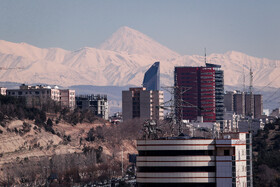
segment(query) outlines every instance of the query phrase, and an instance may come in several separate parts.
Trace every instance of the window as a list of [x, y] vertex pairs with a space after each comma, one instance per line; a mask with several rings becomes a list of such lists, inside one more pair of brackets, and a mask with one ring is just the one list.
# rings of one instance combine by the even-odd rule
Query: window
[[224, 156], [230, 156], [230, 150], [224, 150]]

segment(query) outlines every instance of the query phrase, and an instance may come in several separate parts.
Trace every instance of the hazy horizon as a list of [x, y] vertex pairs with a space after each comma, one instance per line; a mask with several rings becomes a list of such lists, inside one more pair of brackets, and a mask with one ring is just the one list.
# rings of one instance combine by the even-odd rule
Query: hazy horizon
[[0, 0], [0, 39], [16, 43], [23, 42], [42, 48], [58, 47], [68, 50], [75, 50], [85, 47], [97, 47], [114, 33], [119, 28], [123, 26], [127, 26], [143, 33], [157, 41], [172, 50], [182, 55], [204, 55], [204, 49], [206, 46], [208, 54], [215, 53], [224, 53], [228, 51], [238, 51], [256, 57], [272, 59], [280, 59], [280, 55], [278, 51], [280, 43], [280, 25], [276, 24], [280, 15], [278, 9], [280, 6], [280, 1], [243, 1], [239, 0], [230, 2], [218, 0], [210, 1], [160, 1], [156, 0], [151, 2], [145, 0], [140, 2], [124, 0], [125, 1], [80, 1], [66, 0], [56, 1], [52, 0], [48, 1], [37, 1], [33, 0], [27, 1], [8, 1]]

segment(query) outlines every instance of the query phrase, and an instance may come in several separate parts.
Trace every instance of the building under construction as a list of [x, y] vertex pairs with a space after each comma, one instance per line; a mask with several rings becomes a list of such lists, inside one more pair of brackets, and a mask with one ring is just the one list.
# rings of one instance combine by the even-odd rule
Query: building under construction
[[76, 106], [82, 110], [91, 110], [95, 115], [107, 120], [109, 119], [109, 109], [108, 104], [107, 95], [99, 95], [101, 94], [96, 95], [92, 94], [93, 95], [81, 95], [77, 97], [76, 98]]

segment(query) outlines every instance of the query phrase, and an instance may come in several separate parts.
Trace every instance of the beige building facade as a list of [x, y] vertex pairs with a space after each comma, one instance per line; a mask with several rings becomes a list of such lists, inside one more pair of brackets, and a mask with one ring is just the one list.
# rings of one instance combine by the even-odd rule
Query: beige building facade
[[58, 102], [64, 107], [69, 107], [71, 108], [75, 106], [75, 91], [73, 90], [61, 90], [56, 86], [54, 87], [38, 85], [39, 86], [31, 86], [23, 84], [18, 88], [20, 89], [7, 89], [6, 93], [8, 96], [19, 97], [23, 97], [26, 99], [26, 103], [28, 107], [42, 107], [42, 105], [48, 103], [50, 100]]
[[75, 90], [71, 90], [67, 89], [65, 90], [60, 90], [60, 101], [62, 106], [65, 107], [69, 107], [70, 109], [74, 109], [75, 107]]
[[141, 87], [137, 87], [135, 88], [131, 88], [127, 91], [123, 91], [122, 94], [122, 107], [123, 119], [124, 121], [135, 118], [148, 119], [158, 120], [162, 120], [164, 117], [163, 109], [161, 107], [164, 101], [163, 100], [164, 96], [163, 95], [163, 91], [158, 91], [146, 90], [146, 88]]

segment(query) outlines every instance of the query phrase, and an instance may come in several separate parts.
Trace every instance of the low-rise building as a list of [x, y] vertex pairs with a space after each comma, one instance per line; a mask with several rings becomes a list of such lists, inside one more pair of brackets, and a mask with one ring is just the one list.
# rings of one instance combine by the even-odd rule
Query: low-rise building
[[75, 90], [72, 90], [67, 89], [63, 90], [60, 90], [60, 97], [61, 105], [64, 107], [69, 107], [70, 109], [74, 109], [76, 104], [75, 99]]
[[82, 110], [91, 110], [95, 115], [107, 120], [109, 119], [109, 109], [108, 104], [107, 95], [97, 95], [91, 94], [93, 95], [81, 95], [77, 97], [76, 98], [76, 106]]
[[45, 104], [50, 100], [56, 101], [59, 102], [60, 100], [60, 92], [58, 88], [58, 87], [51, 88], [50, 86], [32, 86], [24, 85], [25, 84], [21, 85], [19, 89], [7, 89], [7, 94], [8, 96], [19, 97], [23, 97], [26, 99], [26, 103], [28, 107], [42, 107], [44, 103]]
[[9, 96], [18, 97], [24, 97], [26, 100], [27, 107], [41, 107], [45, 104], [47, 104], [50, 100], [55, 101], [59, 103], [64, 107], [68, 107], [73, 108], [75, 103], [75, 91], [73, 90], [66, 90], [60, 89], [56, 86], [53, 87], [40, 85], [35, 86], [31, 86], [23, 84], [18, 88], [20, 89], [7, 89], [5, 93]]

